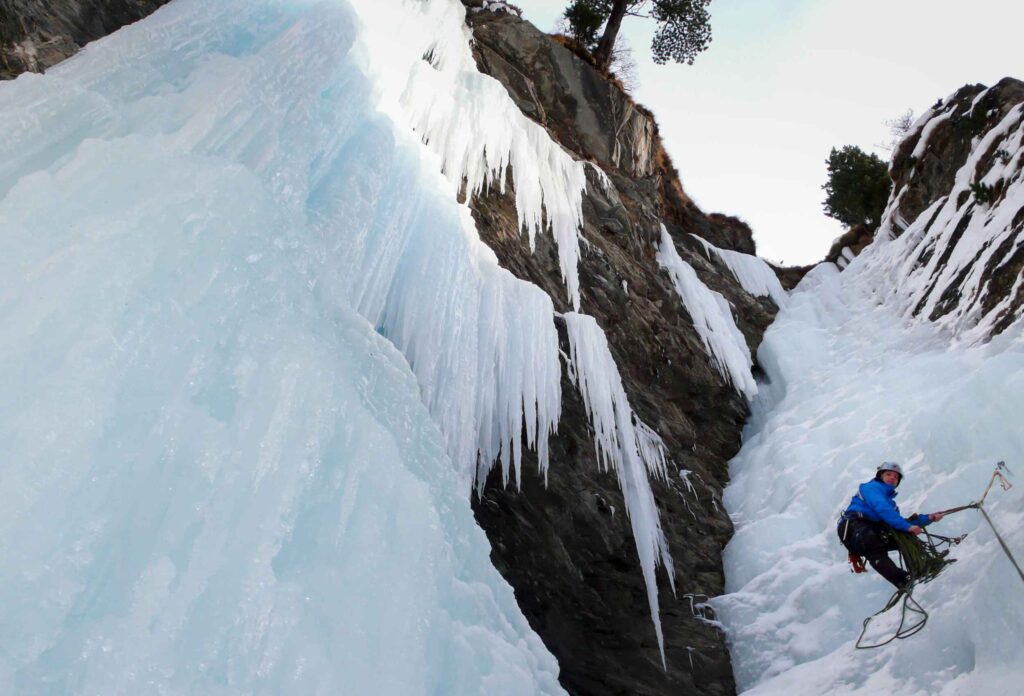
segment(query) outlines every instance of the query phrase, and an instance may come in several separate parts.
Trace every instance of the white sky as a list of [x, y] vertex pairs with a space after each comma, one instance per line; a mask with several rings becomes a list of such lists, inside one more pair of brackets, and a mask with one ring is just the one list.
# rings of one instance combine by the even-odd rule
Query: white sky
[[[1024, 80], [1024, 1], [1013, 0], [711, 0], [713, 43], [692, 65], [655, 65], [648, 56], [654, 22], [626, 17], [622, 31], [632, 47], [640, 71], [636, 99], [653, 110], [686, 192], [706, 211], [737, 215], [752, 226], [760, 255], [790, 265], [819, 261], [843, 227], [822, 213], [825, 161], [832, 147], [853, 144], [887, 159], [890, 154], [874, 146], [890, 139], [883, 122], [912, 108], [917, 115], [967, 82], [991, 85], [1006, 75]], [[512, 0], [524, 10], [524, 17], [549, 32], [569, 0]]]

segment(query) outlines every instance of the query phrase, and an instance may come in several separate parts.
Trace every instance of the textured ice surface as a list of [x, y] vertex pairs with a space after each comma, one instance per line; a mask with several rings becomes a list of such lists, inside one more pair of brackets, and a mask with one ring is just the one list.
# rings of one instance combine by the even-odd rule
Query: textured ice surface
[[705, 346], [710, 360], [724, 377], [749, 399], [759, 390], [752, 374], [752, 359], [745, 338], [737, 327], [728, 301], [719, 293], [710, 289], [701, 281], [692, 267], [680, 257], [666, 228], [661, 225], [661, 242], [657, 254], [658, 262], [668, 273], [680, 298]]
[[436, 161], [425, 160], [421, 143], [375, 109], [385, 88], [367, 77], [369, 49], [356, 43], [358, 19], [345, 2], [176, 1], [146, 20], [95, 44], [45, 76], [25, 75], [0, 90], [0, 482], [0, 693], [179, 694], [326, 693], [455, 694], [559, 692], [557, 666], [518, 610], [511, 590], [489, 563], [487, 541], [473, 520], [466, 496], [478, 450], [510, 458], [522, 426], [542, 445], [558, 413], [559, 362], [549, 299], [500, 269], [475, 237]]
[[[902, 462], [907, 474], [898, 499], [903, 513], [932, 512], [979, 498], [997, 460], [1003, 459], [1018, 474], [1024, 470], [1024, 438], [1019, 415], [1024, 409], [1024, 341], [1018, 326], [985, 346], [950, 348], [949, 335], [929, 323], [907, 319], [887, 291], [887, 264], [865, 252], [841, 274], [831, 264], [818, 267], [801, 283], [768, 332], [757, 355], [770, 380], [755, 399], [742, 450], [730, 465], [732, 482], [723, 497], [737, 528], [725, 554], [727, 594], [714, 601], [729, 634], [738, 687], [752, 694], [980, 694], [1016, 692], [1024, 679], [1024, 586], [977, 511], [962, 512], [934, 525], [939, 534], [972, 533], [953, 554], [959, 561], [914, 595], [932, 616], [922, 634], [876, 651], [854, 650], [862, 619], [883, 606], [892, 588], [876, 574], [851, 575], [835, 531], [837, 516], [860, 483], [871, 478], [877, 465], [886, 460]], [[993, 491], [986, 508], [1018, 558], [1024, 558], [1024, 480], [1009, 492]]]

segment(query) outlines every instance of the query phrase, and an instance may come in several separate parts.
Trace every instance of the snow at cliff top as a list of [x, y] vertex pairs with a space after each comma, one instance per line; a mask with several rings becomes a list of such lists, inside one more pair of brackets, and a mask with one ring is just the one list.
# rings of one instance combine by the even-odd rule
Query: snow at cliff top
[[740, 454], [733, 461], [724, 500], [737, 526], [725, 554], [727, 594], [714, 601], [728, 633], [739, 690], [752, 694], [868, 694], [931, 695], [1017, 693], [1024, 678], [1024, 585], [976, 510], [952, 515], [932, 528], [940, 534], [971, 534], [952, 554], [958, 561], [914, 594], [932, 617], [921, 634], [875, 650], [854, 650], [863, 619], [883, 606], [892, 588], [876, 574], [852, 575], [835, 531], [837, 518], [860, 483], [871, 478], [881, 461], [901, 461], [907, 473], [897, 498], [903, 513], [937, 511], [978, 499], [1000, 459], [1018, 474], [1018, 487], [990, 494], [986, 508], [1017, 557], [1024, 560], [1024, 434], [1019, 423], [1024, 407], [1024, 342], [1019, 325], [986, 345], [950, 347], [951, 336], [925, 321], [907, 319], [879, 273], [889, 245], [875, 244], [840, 274], [832, 265], [820, 266], [799, 286], [766, 335], [758, 355], [771, 383], [762, 385]]

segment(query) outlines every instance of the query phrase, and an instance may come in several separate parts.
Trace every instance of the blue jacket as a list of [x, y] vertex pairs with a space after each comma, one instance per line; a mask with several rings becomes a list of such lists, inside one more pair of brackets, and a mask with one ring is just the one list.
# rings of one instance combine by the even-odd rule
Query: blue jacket
[[857, 494], [853, 496], [851, 503], [843, 515], [843, 519], [856, 518], [861, 518], [876, 522], [882, 522], [897, 530], [907, 532], [912, 525], [927, 526], [931, 521], [927, 515], [919, 514], [907, 519], [902, 517], [894, 500], [897, 494], [896, 487], [875, 479], [860, 485]]

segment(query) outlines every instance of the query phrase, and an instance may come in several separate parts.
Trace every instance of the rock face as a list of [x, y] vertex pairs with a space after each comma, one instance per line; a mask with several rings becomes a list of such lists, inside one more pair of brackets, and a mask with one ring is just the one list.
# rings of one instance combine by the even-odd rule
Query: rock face
[[0, 79], [11, 79], [24, 72], [41, 72], [72, 55], [88, 42], [106, 35], [151, 13], [169, 0], [0, 0]]
[[[653, 117], [566, 48], [512, 14], [480, 11], [468, 13], [479, 68], [502, 82], [524, 113], [539, 123], [576, 158], [596, 163], [610, 180], [607, 188], [592, 174], [584, 203], [586, 245], [580, 264], [583, 312], [594, 317], [605, 331], [633, 408], [666, 441], [672, 461], [669, 480], [655, 484], [655, 494], [675, 565], [676, 598], [662, 576], [660, 590], [667, 668], [662, 667], [624, 502], [614, 473], [600, 470], [587, 417], [575, 387], [563, 383], [563, 415], [552, 444], [547, 486], [527, 461], [520, 490], [504, 487], [495, 473], [473, 505], [493, 545], [492, 560], [513, 586], [528, 619], [560, 661], [562, 684], [573, 694], [730, 694], [735, 690], [724, 639], [700, 604], [703, 598], [724, 591], [720, 553], [731, 533], [731, 524], [720, 503], [729, 458], [738, 450], [747, 404], [713, 365], [670, 280], [654, 259], [662, 222], [667, 226], [683, 259], [693, 266], [703, 283], [727, 298], [753, 353], [776, 308], [769, 301], [748, 295], [717, 259], [710, 259], [693, 233], [719, 247], [750, 253], [755, 249], [747, 226], [733, 217], [704, 215], [685, 195], [660, 143]], [[489, 193], [470, 203], [481, 234], [507, 269], [547, 290], [559, 311], [569, 311], [551, 240], [542, 234], [532, 254], [519, 232], [512, 194]]]
[[[949, 328], [953, 334], [969, 334], [970, 340], [988, 340], [1010, 327], [1024, 312], [1024, 163], [1024, 81], [1006, 77], [993, 86], [968, 85], [936, 103], [920, 117], [894, 153], [890, 171], [894, 189], [878, 231], [856, 225], [835, 241], [824, 260], [844, 267], [879, 237], [882, 243], [895, 238], [902, 247], [891, 274], [893, 290], [911, 300], [910, 313]], [[791, 289], [810, 267], [775, 269], [784, 286]]]
[[945, 101], [940, 100], [918, 123], [895, 153], [891, 171], [895, 188], [882, 232], [897, 238], [907, 247], [908, 264], [900, 285], [914, 300], [913, 313], [946, 326], [956, 333], [970, 332], [983, 341], [1002, 332], [1024, 313], [1024, 97], [1024, 82], [1007, 77], [989, 89], [981, 85], [965, 86]]

